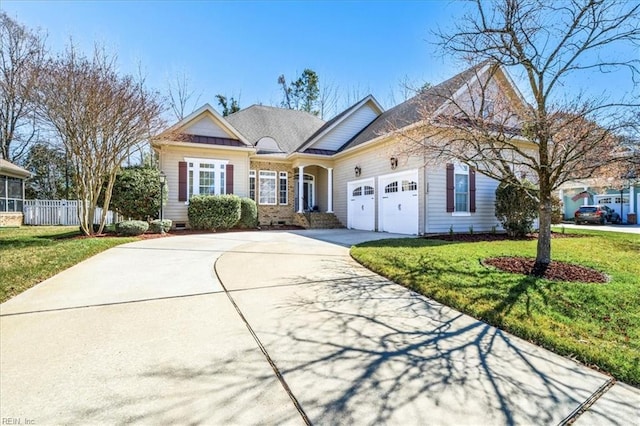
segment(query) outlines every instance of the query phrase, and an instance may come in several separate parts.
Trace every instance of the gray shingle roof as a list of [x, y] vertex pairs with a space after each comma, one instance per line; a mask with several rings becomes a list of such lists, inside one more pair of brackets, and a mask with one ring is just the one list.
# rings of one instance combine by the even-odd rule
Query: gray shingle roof
[[27, 170], [20, 167], [6, 160], [0, 158], [0, 174], [5, 175], [20, 177], [26, 178], [31, 176], [31, 173]]
[[325, 124], [323, 120], [307, 112], [259, 105], [253, 105], [224, 118], [254, 145], [263, 137], [271, 137], [276, 141], [282, 152], [289, 153], [293, 152], [312, 135]]
[[369, 141], [394, 130], [399, 129], [422, 120], [427, 116], [437, 110], [451, 95], [455, 93], [483, 67], [487, 64], [487, 60], [466, 70], [443, 82], [426, 90], [386, 111], [358, 134], [339, 149], [341, 151], [351, 148]]

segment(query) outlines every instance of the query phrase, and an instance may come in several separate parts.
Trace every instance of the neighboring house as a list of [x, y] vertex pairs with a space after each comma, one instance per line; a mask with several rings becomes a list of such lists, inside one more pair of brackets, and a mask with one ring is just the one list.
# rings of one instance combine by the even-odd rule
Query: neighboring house
[[[386, 111], [381, 107], [373, 96], [366, 97], [327, 122], [305, 112], [255, 105], [225, 117], [220, 116], [209, 104], [205, 105], [161, 134], [152, 144], [159, 156], [160, 167], [167, 177], [169, 192], [165, 214], [177, 227], [188, 226], [188, 199], [195, 194], [233, 194], [254, 199], [258, 205], [259, 220], [261, 225], [293, 224], [314, 228], [316, 218], [322, 218], [321, 225], [331, 226], [331, 219], [349, 228], [408, 234], [454, 232], [487, 231], [499, 226], [495, 216], [494, 200], [497, 183], [464, 164], [425, 165], [422, 157], [402, 155], [402, 141], [391, 129], [410, 128], [423, 124], [425, 108], [435, 115], [445, 113], [450, 107], [443, 93], [455, 93], [456, 100], [464, 102], [479, 75], [488, 72], [489, 64], [483, 64], [470, 69]], [[508, 76], [499, 69], [495, 86], [515, 102], [525, 103]]]
[[568, 182], [562, 185], [558, 192], [558, 196], [563, 204], [563, 213], [564, 219], [574, 219], [574, 213], [581, 205], [598, 204], [605, 205], [611, 208], [621, 216], [623, 223], [633, 224], [637, 224], [637, 214], [640, 207], [640, 181], [636, 181], [622, 182], [618, 185], [605, 185], [594, 179], [584, 179]]
[[20, 226], [23, 221], [24, 187], [24, 180], [30, 176], [30, 172], [3, 159], [0, 159], [0, 227], [15, 226]]

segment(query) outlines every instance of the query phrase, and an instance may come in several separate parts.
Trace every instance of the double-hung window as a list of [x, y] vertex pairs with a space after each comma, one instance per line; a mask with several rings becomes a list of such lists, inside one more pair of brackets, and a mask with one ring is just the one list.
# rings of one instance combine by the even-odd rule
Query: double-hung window
[[276, 196], [277, 192], [277, 187], [276, 183], [277, 179], [277, 172], [273, 171], [264, 171], [260, 170], [259, 173], [259, 204], [264, 205], [277, 205], [277, 200]]
[[279, 205], [288, 205], [288, 176], [287, 172], [279, 172]]
[[228, 162], [227, 160], [199, 159], [187, 158], [188, 182], [188, 199], [195, 195], [220, 195], [226, 193], [226, 166]]
[[256, 171], [254, 170], [250, 170], [249, 175], [249, 198], [255, 201], [256, 201]]
[[469, 169], [467, 165], [461, 164], [456, 164], [454, 171], [454, 179], [455, 184], [454, 188], [455, 194], [455, 212], [469, 212]]

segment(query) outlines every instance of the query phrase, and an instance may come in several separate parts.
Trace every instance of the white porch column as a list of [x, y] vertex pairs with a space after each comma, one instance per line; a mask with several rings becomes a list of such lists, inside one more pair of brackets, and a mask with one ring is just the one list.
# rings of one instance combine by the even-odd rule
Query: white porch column
[[564, 191], [563, 189], [559, 189], [559, 198], [561, 203], [562, 209], [562, 219], [566, 218], [565, 217], [566, 212], [564, 200]]
[[328, 172], [327, 177], [327, 213], [333, 213], [333, 176], [332, 171], [333, 173], [333, 168], [328, 168], [327, 171]]
[[629, 213], [635, 213], [634, 205], [635, 199], [635, 190], [633, 182], [631, 185], [630, 183], [629, 194]]
[[[586, 198], [583, 198], [583, 205], [588, 205], [589, 200], [588, 197], [584, 197]], [[586, 185], [584, 188], [585, 193], [586, 191], [587, 193], [588, 188]]]
[[298, 213], [303, 213], [304, 211], [303, 199], [304, 189], [304, 166], [299, 166], [299, 171], [298, 192]]

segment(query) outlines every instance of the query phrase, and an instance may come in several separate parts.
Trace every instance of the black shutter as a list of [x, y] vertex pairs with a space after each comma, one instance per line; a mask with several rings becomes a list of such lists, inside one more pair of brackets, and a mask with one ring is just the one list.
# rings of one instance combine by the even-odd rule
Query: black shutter
[[469, 172], [469, 210], [472, 214], [476, 212], [476, 171], [474, 167], [470, 167]]
[[447, 164], [446, 167], [446, 212], [454, 212], [455, 208], [454, 199], [454, 164]]
[[188, 186], [187, 171], [187, 162], [178, 162], [178, 201], [187, 201], [187, 190]]
[[226, 174], [225, 193], [228, 194], [233, 194], [234, 180], [234, 168], [233, 164], [227, 164], [226, 167]]

